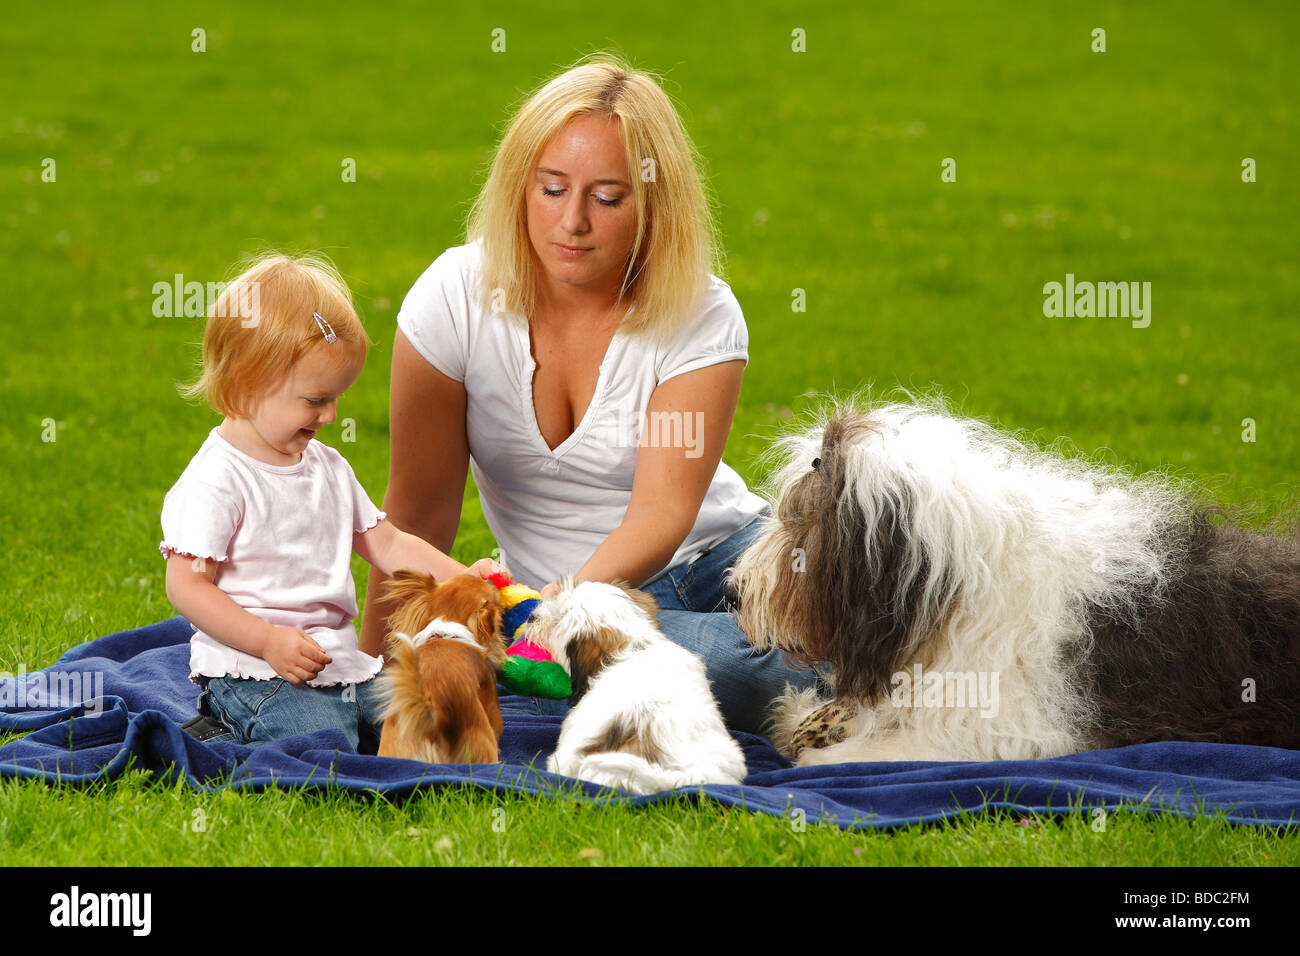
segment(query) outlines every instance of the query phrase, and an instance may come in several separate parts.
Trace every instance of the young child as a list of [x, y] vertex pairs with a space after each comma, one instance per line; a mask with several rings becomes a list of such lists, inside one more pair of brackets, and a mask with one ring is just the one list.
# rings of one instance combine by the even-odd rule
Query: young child
[[[191, 639], [190, 678], [202, 687], [199, 712], [226, 729], [211, 728], [201, 738], [254, 745], [323, 728], [343, 729], [354, 749], [379, 731], [371, 690], [383, 659], [360, 652], [352, 620], [358, 612], [350, 561], [353, 551], [387, 575], [402, 567], [426, 571], [440, 580], [468, 569], [420, 539], [396, 529], [372, 503], [345, 459], [333, 448], [314, 440], [317, 430], [336, 421], [338, 400], [361, 374], [369, 343], [344, 282], [327, 260], [276, 255], [262, 258], [226, 287], [211, 309], [204, 338], [202, 377], [182, 394], [204, 398], [224, 419], [209, 435], [165, 499], [162, 512], [167, 599], [197, 628]], [[468, 570], [482, 577], [505, 569], [485, 558]]]

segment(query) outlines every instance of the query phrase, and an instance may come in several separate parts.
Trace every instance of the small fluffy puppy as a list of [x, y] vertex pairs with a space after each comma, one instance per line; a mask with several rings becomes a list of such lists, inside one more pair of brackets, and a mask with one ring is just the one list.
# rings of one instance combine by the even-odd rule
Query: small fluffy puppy
[[1228, 526], [1195, 505], [1180, 484], [1160, 475], [1135, 477], [1106, 466], [1028, 447], [984, 423], [956, 418], [936, 403], [837, 409], [823, 425], [778, 443], [784, 462], [775, 478], [774, 518], [733, 570], [741, 625], [755, 648], [779, 647], [806, 661], [827, 663], [834, 674], [835, 700], [789, 693], [777, 708], [772, 741], [801, 764], [853, 761], [1026, 759], [1161, 740], [1209, 741], [1300, 748], [1300, 544]]
[[573, 706], [563, 723], [556, 752], [548, 760], [546, 770], [643, 795], [692, 785], [715, 784], [740, 785], [747, 772], [742, 750], [726, 730], [699, 657], [673, 643], [658, 630], [658, 606], [651, 596], [621, 584], [586, 582], [574, 586], [570, 580], [553, 600], [542, 603], [530, 619], [530, 639], [546, 649], [570, 674], [574, 689]]
[[384, 721], [378, 754], [435, 763], [490, 763], [498, 761], [498, 743], [503, 727], [496, 691], [496, 672], [505, 655], [499, 632], [502, 615], [499, 592], [495, 585], [471, 575], [457, 575], [439, 584], [431, 575], [399, 569], [385, 587], [385, 597], [398, 601], [400, 606], [389, 618], [388, 661], [378, 678]]

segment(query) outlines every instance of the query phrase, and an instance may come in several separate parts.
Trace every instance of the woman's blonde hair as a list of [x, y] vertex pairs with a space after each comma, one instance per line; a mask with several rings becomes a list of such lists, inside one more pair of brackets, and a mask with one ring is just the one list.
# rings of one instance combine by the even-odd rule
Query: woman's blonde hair
[[493, 309], [530, 316], [536, 304], [539, 278], [527, 227], [526, 196], [539, 156], [549, 141], [572, 119], [584, 114], [619, 118], [637, 216], [637, 230], [618, 297], [635, 307], [621, 328], [658, 337], [672, 335], [687, 319], [690, 307], [706, 289], [710, 272], [722, 273], [711, 207], [699, 170], [699, 157], [672, 103], [655, 78], [609, 53], [585, 58], [544, 85], [517, 111], [500, 143], [488, 177], [469, 214], [467, 239], [484, 241], [483, 295], [492, 298]]
[[[225, 285], [209, 309], [202, 350], [202, 375], [195, 383], [178, 389], [189, 400], [205, 399], [214, 410], [226, 417], [247, 418], [254, 412], [256, 399], [284, 377], [311, 349], [324, 348], [341, 363], [363, 364], [371, 343], [354, 308], [350, 291], [331, 261], [319, 254], [293, 256], [269, 252], [244, 261], [240, 274]], [[331, 344], [312, 313], [318, 314], [337, 339]]]

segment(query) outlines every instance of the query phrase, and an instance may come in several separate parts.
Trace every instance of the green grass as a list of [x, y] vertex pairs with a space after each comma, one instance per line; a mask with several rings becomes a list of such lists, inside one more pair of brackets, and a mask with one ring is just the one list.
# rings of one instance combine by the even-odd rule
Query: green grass
[[[752, 358], [726, 459], [753, 482], [766, 441], [830, 390], [940, 389], [964, 411], [1135, 469], [1171, 469], [1230, 506], [1258, 505], [1260, 519], [1295, 500], [1297, 319], [1297, 78], [1288, 63], [1299, 16], [1288, 3], [1021, 4], [809, 5], [794, 10], [738, 2], [676, 5], [405, 5], [382, 14], [361, 4], [323, 3], [296, 11], [240, 2], [173, 8], [92, 4], [14, 8], [0, 24], [0, 286], [0, 454], [7, 482], [0, 512], [8, 546], [0, 551], [0, 669], [44, 667], [74, 643], [169, 616], [157, 548], [161, 499], [216, 420], [177, 399], [174, 382], [193, 379], [201, 321], [152, 316], [152, 285], [174, 275], [214, 282], [243, 254], [265, 247], [323, 250], [347, 276], [378, 347], [339, 413], [356, 421], [356, 442], [340, 446], [376, 500], [386, 481], [388, 367], [397, 308], [411, 283], [441, 250], [462, 240], [461, 224], [510, 105], [578, 54], [614, 46], [662, 73], [705, 160], [728, 256], [728, 276], [749, 320]], [[210, 862], [196, 847], [229, 838], [233, 863], [254, 843], [279, 862], [373, 858], [398, 862], [563, 862], [589, 844], [617, 862], [913, 862], [1005, 862], [1002, 850], [1036, 863], [1293, 861], [1295, 840], [1207, 821], [1121, 819], [1102, 836], [1068, 822], [1036, 829], [990, 818], [891, 834], [845, 834], [818, 828], [779, 840], [783, 822], [691, 803], [631, 811], [444, 792], [393, 809], [378, 801], [306, 795], [180, 794], [125, 783], [85, 793], [4, 782], [1, 847], [47, 861]], [[1152, 282], [1152, 323], [1043, 317], [1042, 285], [1065, 277]], [[455, 556], [471, 561], [492, 547], [471, 489]], [[511, 816], [507, 835], [469, 837], [498, 804]], [[183, 835], [186, 814], [202, 807], [214, 823], [199, 841]], [[1107, 53], [1089, 52], [1094, 27], [1107, 29]], [[191, 30], [207, 30], [207, 53], [191, 53]], [[491, 53], [491, 30], [507, 30], [507, 53]], [[1242, 158], [1257, 160], [1258, 182], [1241, 182]], [[357, 160], [357, 183], [341, 182], [343, 159]], [[792, 29], [806, 30], [807, 53], [791, 52]], [[956, 159], [957, 182], [940, 182], [944, 158]], [[41, 181], [43, 159], [56, 160], [57, 182]], [[807, 312], [791, 312], [793, 289], [806, 291]], [[310, 841], [286, 824], [311, 816]], [[1255, 421], [1256, 441], [1242, 442], [1243, 419]]]
[[82, 789], [52, 788], [35, 781], [9, 782], [0, 789], [0, 840], [7, 862], [26, 865], [200, 866], [215, 863], [258, 866], [313, 865], [475, 866], [560, 865], [786, 866], [1032, 866], [1071, 863], [1102, 866], [1294, 866], [1300, 863], [1300, 843], [1272, 828], [1238, 828], [1214, 816], [1196, 820], [1152, 818], [1143, 810], [1109, 812], [1104, 818], [1077, 809], [1057, 818], [999, 810], [925, 826], [848, 832], [812, 821], [798, 822], [682, 797], [632, 810], [576, 799], [571, 791], [544, 798], [455, 787], [423, 792], [407, 800], [329, 790], [199, 791], [132, 772], [117, 781]]

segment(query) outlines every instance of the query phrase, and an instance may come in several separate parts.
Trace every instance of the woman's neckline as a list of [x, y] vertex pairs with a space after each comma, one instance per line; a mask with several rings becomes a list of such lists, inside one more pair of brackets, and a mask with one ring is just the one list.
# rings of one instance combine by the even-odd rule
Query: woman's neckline
[[614, 328], [605, 347], [598, 365], [596, 381], [590, 398], [582, 414], [574, 423], [573, 430], [554, 446], [550, 446], [541, 428], [537, 412], [535, 392], [535, 380], [538, 364], [535, 356], [532, 325], [528, 323], [519, 329], [520, 342], [526, 353], [527, 367], [522, 387], [522, 399], [527, 411], [532, 433], [543, 450], [554, 459], [558, 459], [572, 447], [579, 443], [596, 415], [607, 385], [607, 367], [625, 333], [620, 326]]

